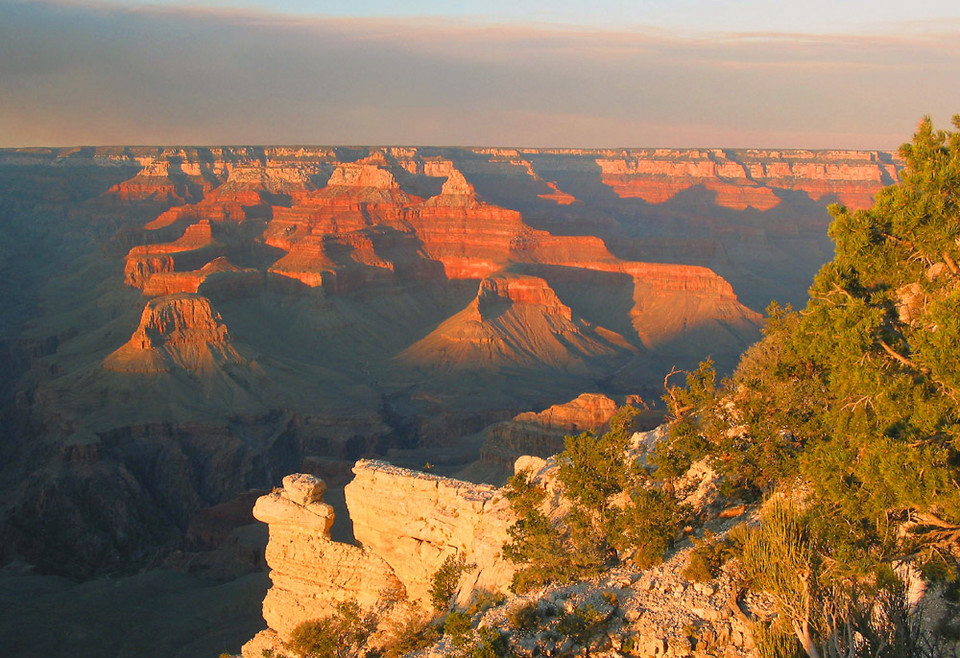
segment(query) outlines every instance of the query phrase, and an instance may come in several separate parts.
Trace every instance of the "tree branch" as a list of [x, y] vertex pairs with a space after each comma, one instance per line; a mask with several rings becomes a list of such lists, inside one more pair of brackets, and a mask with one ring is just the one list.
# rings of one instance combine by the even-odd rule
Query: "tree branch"
[[920, 367], [913, 361], [897, 352], [884, 341], [878, 338], [878, 342], [885, 352], [905, 366], [924, 372], [926, 369]]

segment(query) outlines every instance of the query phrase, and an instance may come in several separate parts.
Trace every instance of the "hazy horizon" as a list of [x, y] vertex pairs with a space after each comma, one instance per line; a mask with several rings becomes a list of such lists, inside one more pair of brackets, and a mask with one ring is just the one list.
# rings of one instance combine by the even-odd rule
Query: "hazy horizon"
[[0, 147], [107, 145], [261, 144], [501, 146], [535, 148], [767, 148], [895, 150], [925, 114], [944, 127], [960, 105], [960, 11], [944, 3], [853, 2], [836, 9], [825, 3], [761, 3], [751, 0], [630, 3], [608, 0], [587, 11], [575, 3], [456, 2], [435, 10], [427, 3], [368, 2], [334, 6], [290, 0], [272, 5], [256, 0], [202, 1], [192, 6], [165, 0], [94, 2], [0, 0], [0, 96]]

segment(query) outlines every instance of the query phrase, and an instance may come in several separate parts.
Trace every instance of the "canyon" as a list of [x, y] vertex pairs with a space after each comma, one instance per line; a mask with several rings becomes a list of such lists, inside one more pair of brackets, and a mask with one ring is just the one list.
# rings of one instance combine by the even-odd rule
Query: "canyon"
[[[710, 357], [725, 371], [759, 335], [763, 309], [771, 300], [799, 304], [813, 273], [833, 255], [826, 233], [828, 202], [864, 208], [881, 187], [896, 180], [899, 163], [885, 152], [700, 149], [520, 149], [405, 147], [88, 147], [0, 150], [0, 285], [5, 303], [0, 319], [0, 561], [10, 570], [83, 580], [160, 568], [223, 584], [263, 571], [252, 547], [252, 501], [291, 473], [311, 473], [327, 481], [326, 499], [343, 519], [355, 460], [385, 457], [401, 465], [501, 484], [519, 454], [550, 455], [568, 434], [599, 426], [623, 400], [644, 401], [655, 425], [664, 375]], [[330, 531], [343, 546], [373, 525], [354, 518]], [[423, 593], [422, 575], [397, 577], [407, 590]], [[389, 469], [369, 469], [369, 477], [389, 477]], [[253, 635], [238, 629], [231, 643]]]

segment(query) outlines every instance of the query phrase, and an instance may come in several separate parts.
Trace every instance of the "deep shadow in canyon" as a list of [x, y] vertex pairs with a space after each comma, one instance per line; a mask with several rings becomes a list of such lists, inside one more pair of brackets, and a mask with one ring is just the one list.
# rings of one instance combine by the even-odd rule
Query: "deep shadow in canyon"
[[[527, 151], [487, 149], [100, 148], [0, 151], [0, 292], [0, 554], [4, 644], [20, 655], [211, 655], [235, 650], [261, 626], [264, 530], [249, 514], [253, 499], [292, 471], [314, 472], [332, 485], [328, 496], [343, 517], [342, 490], [358, 457], [383, 456], [415, 468], [431, 461], [441, 473], [503, 478], [505, 464], [478, 462], [488, 427], [527, 411], [538, 411], [588, 392], [638, 396], [656, 408], [664, 373], [713, 357], [723, 370], [759, 335], [760, 311], [772, 299], [797, 302], [816, 269], [830, 256], [826, 202], [862, 203], [896, 172], [886, 154], [852, 152], [614, 151]], [[42, 631], [55, 618], [56, 633]]]

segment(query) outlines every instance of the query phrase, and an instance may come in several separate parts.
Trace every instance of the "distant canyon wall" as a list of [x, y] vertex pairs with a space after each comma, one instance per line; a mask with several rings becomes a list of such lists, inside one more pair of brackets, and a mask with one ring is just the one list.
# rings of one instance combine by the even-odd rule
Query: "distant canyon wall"
[[[341, 483], [354, 460], [398, 448], [452, 446], [522, 412], [540, 413], [586, 390], [656, 400], [665, 373], [710, 357], [727, 369], [759, 335], [760, 311], [769, 301], [802, 299], [813, 272], [833, 254], [826, 233], [829, 201], [860, 207], [897, 174], [897, 160], [882, 152], [700, 149], [515, 149], [383, 147], [235, 147], [94, 147], [0, 150], [0, 211], [8, 240], [0, 289], [8, 305], [0, 322], [4, 441], [0, 445], [0, 561], [21, 559], [42, 569], [83, 576], [145, 563], [179, 548], [193, 517], [306, 466]], [[484, 460], [506, 466], [519, 448], [510, 429], [485, 438]], [[563, 439], [550, 431], [539, 438], [544, 450]]]

